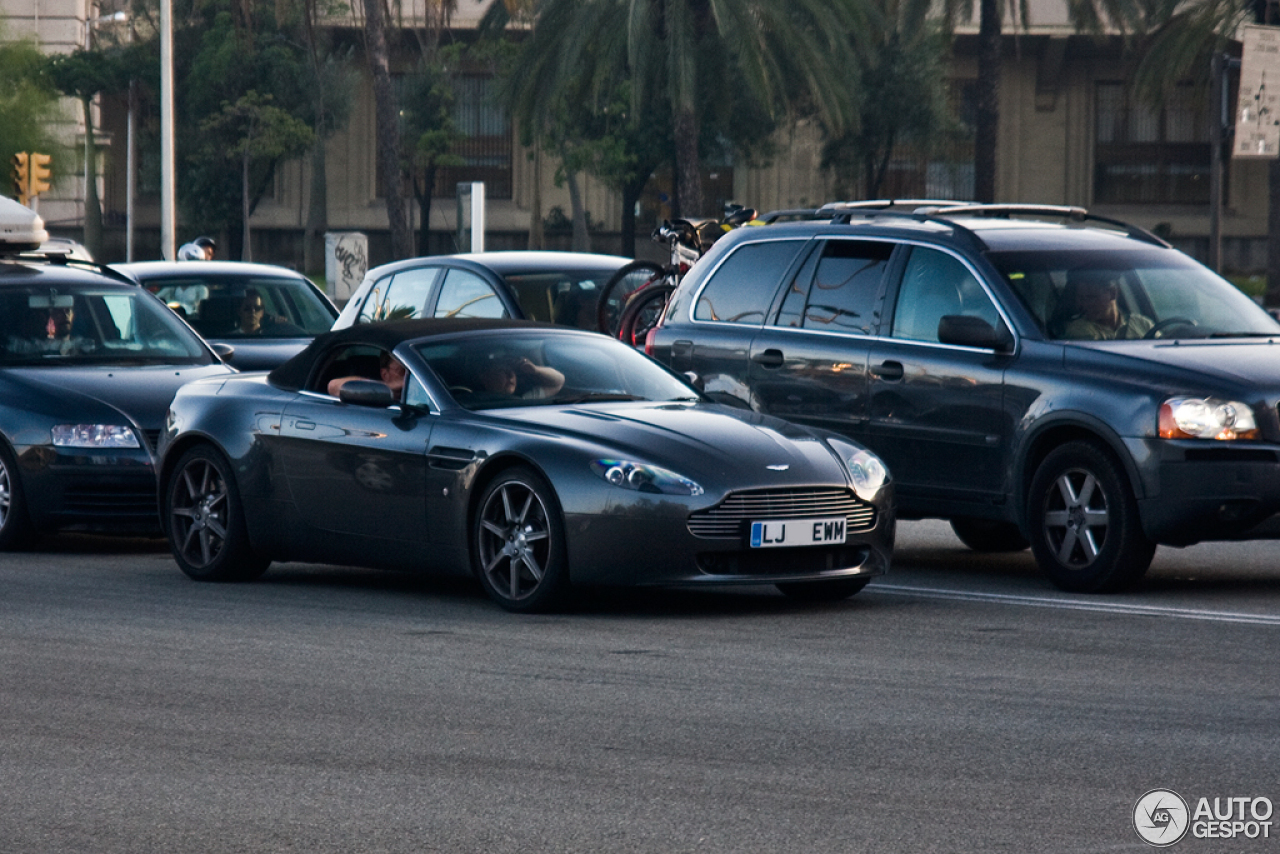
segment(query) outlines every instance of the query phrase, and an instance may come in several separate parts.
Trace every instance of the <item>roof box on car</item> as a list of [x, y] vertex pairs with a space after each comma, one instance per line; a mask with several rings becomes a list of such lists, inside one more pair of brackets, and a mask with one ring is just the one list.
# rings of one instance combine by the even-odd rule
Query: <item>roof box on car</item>
[[14, 200], [6, 197], [0, 197], [0, 254], [15, 254], [36, 249], [49, 238], [42, 219], [36, 212]]

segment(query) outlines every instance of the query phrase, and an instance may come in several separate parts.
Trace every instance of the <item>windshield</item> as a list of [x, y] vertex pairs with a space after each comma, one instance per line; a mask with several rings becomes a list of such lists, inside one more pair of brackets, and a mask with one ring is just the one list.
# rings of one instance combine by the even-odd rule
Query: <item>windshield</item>
[[697, 399], [698, 392], [635, 350], [601, 335], [548, 334], [544, 332], [467, 338], [418, 346], [418, 351], [460, 405], [471, 410], [511, 407], [626, 400], [661, 401]]
[[144, 286], [163, 300], [207, 339], [264, 338], [297, 338], [312, 337], [331, 328], [337, 312], [303, 280], [287, 276], [217, 276], [197, 271], [147, 279]]
[[1156, 249], [992, 252], [988, 256], [1036, 317], [1048, 338], [1060, 340], [1092, 340], [1126, 338], [1183, 338], [1238, 337], [1280, 334], [1280, 326], [1254, 301], [1207, 268], [1177, 251]]
[[133, 288], [96, 288], [59, 285], [55, 287], [7, 287], [0, 291], [0, 364], [100, 363], [105, 364], [209, 364], [214, 359], [196, 335], [149, 293]]
[[525, 318], [595, 331], [597, 327], [597, 304], [601, 291], [613, 273], [613, 269], [593, 270], [507, 272], [504, 278], [519, 303]]

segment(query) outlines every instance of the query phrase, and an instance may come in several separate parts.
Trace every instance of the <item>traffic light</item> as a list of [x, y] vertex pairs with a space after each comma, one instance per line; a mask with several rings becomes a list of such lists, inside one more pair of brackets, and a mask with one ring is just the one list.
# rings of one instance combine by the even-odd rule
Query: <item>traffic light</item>
[[29, 171], [29, 156], [27, 152], [20, 152], [13, 155], [11, 176], [14, 195], [22, 205], [28, 205]]
[[36, 152], [32, 152], [30, 156], [29, 168], [28, 197], [34, 197], [49, 190], [51, 174], [50, 166], [51, 162], [51, 155]]

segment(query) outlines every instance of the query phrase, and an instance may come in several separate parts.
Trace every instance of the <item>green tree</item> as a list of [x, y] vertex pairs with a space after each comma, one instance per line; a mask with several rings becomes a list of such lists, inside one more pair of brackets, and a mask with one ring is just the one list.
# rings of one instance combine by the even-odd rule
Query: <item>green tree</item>
[[243, 227], [241, 261], [252, 261], [250, 234], [251, 165], [256, 161], [276, 162], [303, 154], [312, 145], [315, 134], [306, 123], [286, 111], [271, 105], [271, 96], [250, 91], [233, 103], [224, 103], [222, 111], [201, 123], [200, 130], [206, 141], [206, 155], [212, 158], [219, 156], [238, 163], [241, 179], [242, 220]]
[[92, 110], [93, 101], [102, 93], [120, 91], [126, 86], [129, 77], [127, 60], [121, 47], [80, 49], [67, 54], [55, 54], [46, 59], [45, 73], [56, 88], [64, 94], [76, 98], [81, 104], [85, 130], [85, 187], [83, 237], [85, 245], [96, 258], [102, 253], [102, 209], [97, 187], [96, 155], [97, 151]]
[[946, 64], [949, 56], [948, 43], [938, 25], [928, 19], [929, 4], [916, 0], [877, 0], [871, 28], [864, 38], [858, 54], [860, 89], [856, 122], [842, 134], [829, 134], [823, 153], [823, 165], [834, 172], [838, 196], [850, 198], [859, 186], [866, 198], [878, 198], [895, 148], [901, 143], [910, 145], [925, 155], [959, 131], [948, 104]]
[[463, 159], [454, 153], [454, 148], [461, 137], [453, 117], [455, 97], [449, 70], [450, 64], [437, 58], [437, 62], [421, 61], [417, 73], [406, 82], [404, 107], [400, 110], [405, 154], [404, 167], [418, 205], [420, 226], [416, 251], [419, 256], [429, 255], [429, 228], [435, 181], [438, 168], [462, 165]]
[[[849, 80], [854, 64], [854, 46], [848, 35], [863, 30], [866, 5], [862, 0], [596, 0], [542, 0], [536, 4], [533, 30], [513, 68], [515, 113], [545, 127], [557, 123], [556, 112], [579, 91], [607, 93], [621, 79], [631, 79], [634, 119], [647, 105], [661, 103], [670, 117], [674, 154], [677, 212], [688, 217], [705, 214], [701, 178], [704, 120], [726, 101], [754, 105], [754, 112], [771, 120], [803, 110], [821, 115], [829, 126], [841, 132], [850, 118]], [[599, 93], [588, 102], [601, 103]]]
[[64, 149], [50, 130], [50, 126], [59, 116], [59, 92], [43, 74], [45, 59], [33, 43], [25, 41], [3, 43], [3, 30], [0, 30], [0, 155], [5, 175], [5, 193], [8, 189], [9, 158], [19, 151], [33, 151], [54, 154], [53, 167], [58, 171], [63, 161]]

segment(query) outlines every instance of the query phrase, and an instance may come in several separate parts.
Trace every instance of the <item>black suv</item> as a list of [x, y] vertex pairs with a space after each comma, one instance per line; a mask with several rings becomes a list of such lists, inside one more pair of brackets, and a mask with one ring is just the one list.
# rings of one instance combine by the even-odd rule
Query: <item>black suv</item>
[[1059, 587], [1072, 591], [1112, 591], [1136, 580], [1147, 570], [1157, 544], [1184, 546], [1203, 540], [1261, 537], [1280, 504], [1280, 324], [1228, 282], [1142, 229], [1072, 207], [937, 204], [911, 208], [856, 204], [834, 207], [826, 219], [736, 230], [721, 239], [680, 284], [646, 347], [652, 356], [693, 378], [713, 398], [848, 435], [882, 456], [895, 479], [900, 518], [947, 518], [963, 542], [980, 552], [1032, 548], [1038, 563]]

